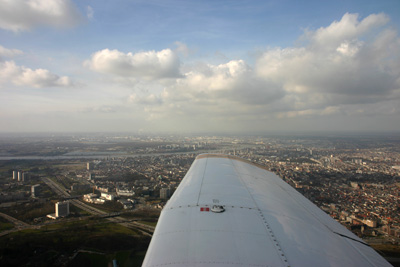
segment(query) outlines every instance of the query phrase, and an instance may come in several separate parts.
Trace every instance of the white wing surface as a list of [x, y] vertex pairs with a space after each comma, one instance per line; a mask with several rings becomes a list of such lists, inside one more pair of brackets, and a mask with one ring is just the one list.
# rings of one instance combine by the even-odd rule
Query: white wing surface
[[174, 194], [162, 211], [144, 261], [143, 266], [338, 266], [392, 266], [363, 241], [338, 223], [277, 176], [257, 165], [236, 157], [223, 155], [205, 154], [197, 157], [190, 169]]

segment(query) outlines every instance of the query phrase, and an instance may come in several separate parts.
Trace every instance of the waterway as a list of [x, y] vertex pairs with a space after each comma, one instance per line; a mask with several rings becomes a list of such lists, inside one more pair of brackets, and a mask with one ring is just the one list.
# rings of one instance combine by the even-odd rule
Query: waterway
[[213, 153], [224, 153], [220, 150], [215, 150], [211, 151], [207, 150], [196, 150], [198, 151], [180, 152], [175, 152], [155, 153], [133, 154], [129, 154], [125, 152], [74, 152], [61, 155], [57, 156], [41, 156], [37, 155], [21, 156], [14, 156], [0, 155], [0, 161], [19, 160], [60, 160], [83, 159], [96, 159], [119, 158], [135, 157], [158, 156], [171, 155], [190, 154]]

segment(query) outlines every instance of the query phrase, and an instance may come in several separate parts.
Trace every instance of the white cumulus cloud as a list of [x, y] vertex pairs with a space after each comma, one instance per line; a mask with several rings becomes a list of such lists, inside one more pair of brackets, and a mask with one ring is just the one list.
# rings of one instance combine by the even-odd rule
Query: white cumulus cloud
[[33, 70], [29, 68], [22, 66], [17, 66], [14, 61], [8, 61], [0, 63], [0, 82], [5, 83], [10, 81], [16, 85], [23, 86], [30, 86], [38, 88], [49, 87], [66, 87], [73, 86], [73, 84], [69, 77], [65, 76], [61, 77], [45, 69], [39, 69]]
[[165, 49], [160, 51], [150, 51], [134, 53], [125, 53], [115, 50], [104, 49], [93, 54], [89, 60], [85, 61], [85, 65], [90, 67], [93, 70], [97, 72], [114, 75], [122, 77], [135, 77], [146, 80], [155, 80], [165, 78], [175, 78], [180, 76], [180, 62], [179, 58], [175, 52], [169, 49]]
[[134, 94], [129, 97], [129, 102], [143, 106], [147, 115], [147, 119], [154, 120], [162, 120], [166, 122], [173, 118], [181, 120], [185, 123], [190, 120], [199, 121], [207, 121], [224, 120], [231, 123], [231, 118], [237, 116], [246, 117], [253, 115], [261, 110], [265, 110], [264, 107], [284, 97], [284, 93], [282, 89], [278, 88], [271, 82], [267, 82], [256, 77], [254, 72], [251, 67], [242, 60], [234, 60], [218, 65], [207, 64], [194, 67], [181, 78], [176, 79], [175, 83], [165, 87], [163, 91], [158, 94], [150, 93], [143, 95]]
[[158, 93], [151, 90], [130, 96], [129, 102], [136, 107], [141, 106], [145, 116], [154, 123], [168, 127], [172, 125], [197, 129], [243, 129], [248, 126], [254, 129], [266, 129], [270, 123], [283, 126], [286, 120], [317, 120], [344, 118], [355, 118], [361, 116], [400, 114], [400, 40], [396, 31], [385, 26], [389, 19], [385, 14], [373, 14], [361, 20], [357, 14], [345, 14], [340, 21], [336, 21], [326, 27], [322, 27], [314, 31], [308, 30], [302, 38], [305, 42], [302, 46], [266, 49], [255, 58], [255, 63], [253, 67], [241, 59], [231, 60], [217, 65], [202, 63], [182, 67], [186, 72]]
[[359, 19], [359, 15], [357, 14], [346, 13], [341, 19], [340, 21], [335, 21], [327, 27], [322, 27], [315, 31], [309, 31], [306, 33], [315, 46], [316, 45], [330, 48], [331, 46], [338, 47], [336, 46], [344, 41], [342, 40], [352, 40], [361, 36], [365, 34], [373, 29], [380, 27], [388, 23], [389, 17], [383, 13], [377, 14], [372, 14], [360, 21]]
[[[323, 27], [313, 32], [309, 30], [303, 38], [307, 38], [306, 46], [300, 47], [293, 47], [268, 49], [257, 59], [255, 69], [259, 77], [268, 80], [272, 80], [286, 91], [290, 105], [295, 110], [288, 110], [292, 116], [311, 115], [310, 110], [318, 109], [321, 115], [332, 114], [328, 112], [322, 112], [328, 107], [345, 109], [350, 105], [384, 102], [397, 97], [400, 86], [400, 63], [399, 59], [400, 49], [400, 42], [396, 32], [386, 29], [375, 30], [385, 25], [389, 19], [385, 14], [373, 14], [360, 21], [357, 14], [345, 14], [340, 21], [336, 21], [327, 27]], [[368, 34], [370, 38], [363, 38]]]
[[0, 0], [0, 28], [16, 32], [29, 30], [35, 27], [40, 26], [63, 27], [69, 27], [77, 25], [83, 21], [83, 17], [78, 10], [74, 3], [70, 0]]

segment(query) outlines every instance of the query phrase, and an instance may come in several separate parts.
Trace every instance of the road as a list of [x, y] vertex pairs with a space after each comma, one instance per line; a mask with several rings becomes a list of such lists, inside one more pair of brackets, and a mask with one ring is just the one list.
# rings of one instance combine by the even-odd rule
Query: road
[[[120, 216], [121, 212], [115, 213], [108, 213], [106, 212], [86, 204], [79, 200], [75, 199], [70, 199], [69, 202], [74, 205], [81, 209], [86, 211], [91, 214], [95, 216], [103, 217], [112, 222], [120, 224], [126, 227], [135, 229], [147, 236], [151, 236], [154, 231], [155, 227], [140, 223], [134, 220], [130, 219], [126, 219]], [[0, 237], [8, 234], [14, 232], [27, 229], [38, 229], [44, 226], [51, 224], [58, 223], [57, 221], [48, 222], [36, 225], [32, 225], [28, 224], [6, 214], [0, 212], [0, 216], [1, 216], [14, 224], [16, 227], [12, 229], [1, 232]], [[45, 183], [55, 192], [61, 197], [65, 198], [69, 198], [70, 194], [63, 187], [52, 180], [48, 178], [42, 178], [42, 181]], [[81, 218], [74, 218], [72, 219], [67, 219], [67, 221], [81, 220]]]
[[8, 234], [14, 232], [27, 229], [37, 229], [41, 227], [37, 225], [30, 225], [26, 223], [8, 215], [0, 212], [0, 216], [1, 216], [14, 224], [16, 227], [12, 229], [0, 232], [0, 236], [3, 236]]
[[[140, 232], [145, 235], [151, 236], [154, 231], [155, 227], [133, 221], [127, 220], [119, 216], [115, 217], [106, 218], [113, 222], [118, 223], [126, 227], [134, 228]], [[83, 210], [84, 210], [93, 215], [105, 216], [109, 215], [107, 212], [103, 211], [86, 204], [80, 200], [74, 199], [69, 199], [70, 203]], [[44, 182], [56, 193], [60, 196], [67, 198], [71, 195], [66, 191], [66, 189], [49, 178], [43, 177], [42, 180]]]
[[30, 225], [24, 222], [17, 219], [6, 214], [0, 212], [0, 216], [1, 216], [14, 224], [17, 228], [30, 226]]

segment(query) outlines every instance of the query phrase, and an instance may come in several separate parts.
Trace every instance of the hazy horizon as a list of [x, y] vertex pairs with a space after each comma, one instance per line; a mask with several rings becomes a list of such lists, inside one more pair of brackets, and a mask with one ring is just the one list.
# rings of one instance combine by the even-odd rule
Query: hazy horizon
[[381, 138], [390, 137], [400, 137], [400, 131], [386, 132], [359, 132], [355, 131], [351, 132], [347, 131], [325, 132], [318, 132], [314, 131], [304, 132], [296, 131], [284, 132], [145, 132], [125, 131], [117, 132], [119, 131], [100, 132], [102, 131], [92, 132], [89, 131], [85, 132], [81, 131], [81, 132], [74, 131], [66, 132], [38, 131], [36, 132], [0, 132], [0, 137], [7, 137], [5, 138], [14, 137], [14, 138], [21, 137], [63, 137], [80, 136], [85, 137], [89, 136], [94, 137], [98, 136], [115, 137], [128, 137], [126, 136], [135, 137], [191, 137], [213, 137], [211, 136], [220, 137], [383, 137]]

